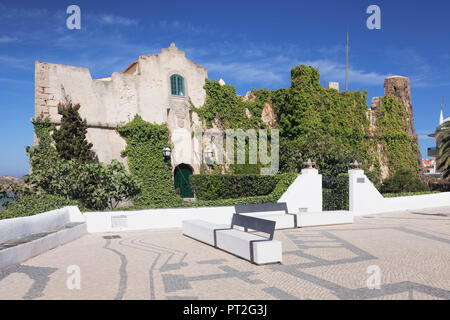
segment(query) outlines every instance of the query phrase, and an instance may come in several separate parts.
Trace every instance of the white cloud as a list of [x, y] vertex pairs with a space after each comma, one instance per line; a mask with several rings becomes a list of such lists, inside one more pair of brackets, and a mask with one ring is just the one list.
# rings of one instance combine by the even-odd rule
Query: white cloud
[[5, 67], [10, 67], [18, 69], [28, 70], [33, 67], [29, 60], [27, 60], [19, 58], [12, 56], [4, 55], [0, 55], [0, 65], [3, 65], [3, 69]]
[[17, 38], [15, 38], [7, 36], [0, 36], [0, 43], [8, 43], [17, 41]]
[[13, 79], [7, 78], [0, 78], [0, 82], [12, 84], [27, 85], [34, 85], [34, 81], [22, 80]]
[[113, 25], [130, 26], [134, 26], [138, 25], [138, 20], [128, 18], [111, 14], [106, 14], [108, 15], [101, 15], [100, 18], [100, 23], [108, 25]]
[[[320, 73], [321, 80], [332, 81], [338, 81], [342, 83], [345, 81], [345, 65], [327, 59], [311, 60], [298, 60], [283, 56], [277, 56], [272, 58], [255, 59], [251, 61], [241, 62], [236, 61], [225, 63], [214, 61], [205, 63], [205, 67], [210, 71], [216, 72], [224, 76], [222, 78], [231, 78], [245, 84], [259, 84], [276, 86], [289, 81], [289, 73], [292, 67], [299, 65], [303, 65], [312, 66], [318, 69]], [[353, 88], [355, 85], [368, 86], [382, 86], [385, 78], [390, 74], [381, 74], [374, 72], [369, 72], [362, 70], [349, 68], [349, 82]]]
[[4, 4], [0, 3], [0, 17], [3, 19], [28, 19], [48, 17], [50, 13], [47, 9], [43, 8], [26, 8], [28, 9], [22, 8], [18, 8], [6, 7]]
[[178, 20], [169, 21], [165, 20], [161, 20], [163, 21], [159, 21], [158, 26], [163, 29], [167, 31], [174, 31], [178, 33], [180, 32], [180, 29], [183, 33], [194, 34], [199, 34], [204, 33], [209, 34], [213, 34], [216, 32], [211, 28], [210, 28], [180, 21]]
[[271, 65], [267, 63], [243, 62], [219, 63], [221, 62], [210, 62], [205, 64], [205, 67], [210, 71], [216, 72], [224, 75], [224, 78], [232, 78], [239, 81], [239, 82], [249, 84], [253, 83], [270, 84], [276, 84], [282, 82], [284, 75], [280, 72], [276, 70], [271, 70]]

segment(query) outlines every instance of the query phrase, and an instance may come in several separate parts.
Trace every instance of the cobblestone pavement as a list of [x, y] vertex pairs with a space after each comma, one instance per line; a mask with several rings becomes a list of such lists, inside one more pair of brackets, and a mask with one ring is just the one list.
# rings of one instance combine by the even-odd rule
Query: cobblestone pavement
[[[276, 231], [275, 238], [283, 241], [283, 264], [258, 266], [182, 235], [180, 229], [155, 230], [89, 234], [77, 240], [44, 253], [21, 264], [0, 271], [0, 299], [231, 299], [235, 300], [244, 299], [450, 299], [450, 207], [380, 214], [355, 218], [355, 224], [282, 230]], [[69, 266], [78, 266], [81, 274], [81, 288], [69, 290], [67, 284], [73, 277]], [[379, 270], [381, 283], [379, 289], [367, 289], [367, 279], [376, 279], [374, 271]]]

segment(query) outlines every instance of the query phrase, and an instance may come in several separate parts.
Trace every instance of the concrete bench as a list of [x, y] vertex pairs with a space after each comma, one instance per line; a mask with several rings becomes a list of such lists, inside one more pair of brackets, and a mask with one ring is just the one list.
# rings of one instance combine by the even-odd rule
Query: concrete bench
[[[275, 222], [258, 218], [235, 214], [232, 219], [231, 227], [230, 228], [200, 220], [189, 220], [183, 221], [183, 234], [197, 240], [201, 241], [228, 252], [257, 264], [264, 264], [281, 262], [282, 258], [282, 246], [281, 241], [273, 240], [273, 235], [275, 228]], [[269, 234], [269, 238], [252, 233], [246, 232], [250, 229]], [[239, 230], [234, 227], [240, 227], [245, 230]]]
[[183, 234], [190, 237], [213, 246], [216, 246], [215, 239], [215, 230], [224, 229], [228, 226], [216, 224], [202, 220], [182, 220], [182, 226]]
[[271, 203], [253, 204], [235, 205], [235, 212], [239, 214], [259, 218], [269, 220], [276, 222], [275, 229], [297, 228], [297, 215], [288, 213], [287, 204], [283, 202], [281, 203]]
[[288, 212], [287, 203], [264, 203], [262, 204], [256, 204], [236, 205], [235, 208], [236, 213], [249, 216], [275, 221], [276, 225], [275, 229], [281, 229], [303, 227], [327, 225], [344, 224], [353, 223], [353, 215], [351, 212], [342, 210], [338, 211], [306, 212], [302, 212], [293, 214]]
[[301, 213], [297, 214], [298, 227], [304, 227], [326, 225], [349, 224], [354, 222], [354, 218], [352, 213], [348, 211], [341, 210], [339, 211], [333, 211], [313, 212], [309, 212]]

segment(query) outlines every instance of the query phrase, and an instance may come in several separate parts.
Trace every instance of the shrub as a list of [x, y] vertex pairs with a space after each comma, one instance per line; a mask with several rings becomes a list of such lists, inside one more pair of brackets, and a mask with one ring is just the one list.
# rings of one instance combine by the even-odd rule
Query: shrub
[[[55, 130], [55, 126], [48, 119], [36, 118], [33, 122], [39, 143], [33, 147], [27, 147], [33, 174], [24, 177], [25, 182], [32, 187], [34, 192], [45, 193], [59, 196], [68, 199], [76, 200], [89, 209], [100, 210], [108, 208], [113, 209], [122, 201], [129, 199], [139, 193], [141, 185], [137, 178], [132, 177], [118, 161], [114, 160], [109, 164], [95, 162], [87, 156], [90, 144], [85, 141], [84, 131], [85, 127], [81, 124], [72, 128], [70, 124], [66, 124], [66, 129], [63, 133], [61, 129], [56, 132], [59, 140], [55, 144], [60, 144], [60, 150], [57, 151], [53, 144], [51, 132]], [[68, 148], [70, 137], [79, 134], [77, 145], [80, 150], [72, 150]], [[71, 115], [77, 114], [77, 108], [72, 109]]]
[[65, 206], [75, 205], [79, 205], [77, 201], [69, 200], [63, 197], [46, 194], [34, 194], [32, 195], [26, 195], [22, 197], [18, 200], [12, 203], [6, 204], [6, 209], [0, 212], [0, 219], [4, 219], [20, 217], [29, 216], [53, 210], [61, 208]]
[[349, 210], [349, 178], [348, 173], [343, 173], [338, 175], [333, 184], [333, 188], [323, 188], [323, 211], [340, 210]]
[[289, 140], [285, 138], [280, 138], [280, 172], [300, 172], [304, 165], [303, 163], [309, 159], [315, 162], [318, 169], [324, 177], [332, 177], [336, 178], [338, 174], [347, 172], [350, 163], [356, 159], [361, 162], [361, 158], [354, 157], [356, 155], [344, 148], [338, 148], [334, 143], [334, 137], [319, 136], [315, 136], [307, 139], [303, 139]]
[[412, 192], [429, 191], [428, 186], [422, 182], [416, 173], [411, 171], [406, 170], [402, 170], [397, 172], [393, 175], [384, 180], [381, 186], [380, 191], [382, 193], [393, 193]]
[[431, 178], [427, 178], [427, 181], [426, 181], [430, 189], [431, 190], [435, 191], [446, 192], [450, 191], [450, 179], [445, 179]]
[[438, 141], [439, 154], [437, 158], [438, 168], [442, 170], [443, 178], [450, 178], [450, 124], [447, 122], [445, 122], [439, 126], [437, 130], [438, 132], [436, 137], [437, 143]]
[[201, 200], [193, 202], [180, 202], [172, 205], [168, 204], [157, 206], [133, 206], [121, 208], [121, 210], [136, 210], [152, 208], [184, 207], [199, 207], [222, 206], [233, 206], [237, 204], [249, 204], [270, 203], [277, 202], [278, 200], [293, 182], [297, 178], [298, 174], [294, 173], [285, 173], [279, 175], [279, 180], [272, 192], [266, 195], [231, 199], [207, 200]]
[[388, 198], [406, 196], [422, 195], [426, 194], [441, 193], [438, 191], [424, 191], [420, 192], [411, 192], [393, 193], [385, 193], [384, 192], [383, 197]]
[[212, 206], [232, 206], [238, 204], [247, 204], [270, 203], [277, 202], [278, 200], [288, 188], [294, 181], [299, 174], [293, 173], [279, 174], [279, 180], [272, 192], [266, 195], [258, 196], [247, 197], [232, 199], [206, 200], [202, 200], [190, 203], [189, 206], [199, 207]]
[[272, 192], [275, 188], [280, 178], [278, 175], [219, 175], [191, 175], [190, 180], [198, 200], [213, 200], [248, 197], [266, 195]]
[[68, 199], [77, 200], [84, 206], [90, 209], [101, 210], [108, 208], [112, 209], [116, 207], [120, 201], [124, 201], [140, 192], [140, 184], [138, 180], [127, 173], [123, 165], [116, 160], [107, 165], [102, 163], [90, 162], [81, 162], [77, 160], [69, 160], [57, 159], [49, 168], [33, 168], [33, 172], [31, 176], [26, 177], [26, 181], [32, 185], [38, 190], [42, 190], [46, 193], [56, 195]]

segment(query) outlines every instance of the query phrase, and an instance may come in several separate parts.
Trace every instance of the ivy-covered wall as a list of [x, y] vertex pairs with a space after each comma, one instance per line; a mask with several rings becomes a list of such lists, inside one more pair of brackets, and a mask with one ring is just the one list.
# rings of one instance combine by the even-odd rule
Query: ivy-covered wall
[[[253, 92], [257, 98], [254, 101], [250, 100], [244, 100], [242, 96], [236, 95], [235, 88], [230, 85], [225, 85], [221, 86], [218, 81], [206, 79], [204, 87], [207, 95], [205, 103], [202, 107], [197, 108], [191, 103], [191, 109], [197, 113], [201, 119], [205, 120], [207, 128], [211, 128], [213, 123], [225, 129], [241, 129], [246, 130], [252, 128], [261, 128], [265, 127], [264, 123], [261, 119], [261, 114], [265, 103], [269, 96], [269, 91], [264, 89], [254, 90]], [[251, 116], [246, 115], [248, 111]]]
[[176, 195], [173, 185], [172, 174], [172, 169], [170, 161], [164, 159], [162, 152], [163, 148], [169, 145], [169, 132], [166, 124], [152, 124], [145, 121], [137, 114], [132, 121], [124, 125], [117, 128], [118, 133], [127, 141], [127, 146], [123, 153], [126, 156], [130, 172], [136, 177], [140, 179], [142, 183], [141, 193], [133, 198], [133, 204], [137, 206], [146, 207], [175, 207], [181, 205], [182, 199]]
[[306, 145], [315, 141], [323, 141], [334, 150], [342, 150], [363, 164], [363, 168], [375, 179], [381, 179], [401, 169], [406, 169], [417, 172], [421, 169], [417, 159], [418, 146], [414, 137], [409, 134], [407, 109], [396, 96], [381, 97], [379, 106], [373, 113], [376, 118], [376, 125], [372, 127], [368, 116], [370, 112], [367, 106], [367, 91], [352, 92], [323, 88], [320, 84], [318, 70], [312, 67], [300, 65], [291, 69], [291, 88], [272, 91], [264, 89], [251, 91], [252, 100], [236, 95], [234, 87], [229, 85], [220, 86], [217, 81], [207, 80], [205, 88], [207, 95], [206, 103], [202, 107], [193, 109], [209, 128], [214, 123], [223, 129], [234, 128], [267, 128], [261, 117], [262, 110], [267, 103], [271, 106], [276, 116], [276, 128], [280, 130], [280, 137], [299, 145]]
[[376, 120], [376, 128], [373, 137], [378, 143], [378, 149], [381, 149], [384, 159], [380, 160], [385, 162], [391, 174], [400, 170], [405, 170], [419, 172], [420, 168], [415, 155], [419, 152], [419, 148], [415, 138], [408, 134], [408, 124], [407, 120], [408, 116], [406, 108], [397, 97], [389, 96], [385, 96], [381, 98], [380, 103], [374, 113]]
[[[207, 128], [216, 127], [223, 129], [269, 129], [262, 112], [269, 106], [276, 117], [275, 128], [280, 129], [280, 137], [296, 146], [319, 145], [323, 154], [334, 153], [342, 153], [346, 163], [348, 155], [362, 163], [370, 179], [376, 181], [382, 177], [382, 168], [388, 168], [388, 174], [404, 169], [418, 172], [420, 168], [417, 159], [418, 146], [414, 137], [409, 134], [408, 114], [406, 108], [397, 97], [391, 96], [382, 97], [378, 107], [371, 112], [368, 108], [366, 102], [367, 91], [343, 92], [321, 87], [319, 80], [320, 74], [314, 67], [298, 66], [291, 70], [291, 87], [274, 91], [263, 89], [254, 90], [246, 97], [237, 95], [233, 86], [227, 85], [222, 86], [216, 81], [207, 79], [204, 87], [207, 95], [205, 103], [200, 109], [191, 105], [192, 112], [196, 112]], [[272, 201], [286, 189], [295, 176], [287, 176], [279, 181], [273, 191], [265, 196], [249, 197], [230, 199], [200, 200], [194, 203], [184, 203], [180, 197], [176, 195], [173, 186], [171, 163], [163, 158], [161, 150], [169, 144], [169, 134], [167, 126], [147, 123], [138, 115], [129, 123], [116, 129], [128, 144], [124, 153], [128, 158], [128, 163], [131, 173], [143, 181], [143, 192], [133, 199], [134, 207], [168, 207], [191, 206], [226, 205], [238, 203], [253, 203]], [[225, 170], [221, 167], [214, 166], [214, 173], [256, 174], [261, 165], [234, 165]], [[324, 195], [332, 208], [338, 195], [332, 191], [326, 191]], [[333, 170], [336, 166], [332, 165], [329, 171], [335, 176], [347, 169]], [[376, 118], [375, 122], [371, 124], [368, 116], [369, 112]], [[209, 173], [211, 169], [202, 168], [202, 173]], [[339, 157], [332, 156], [333, 160], [339, 161]]]

